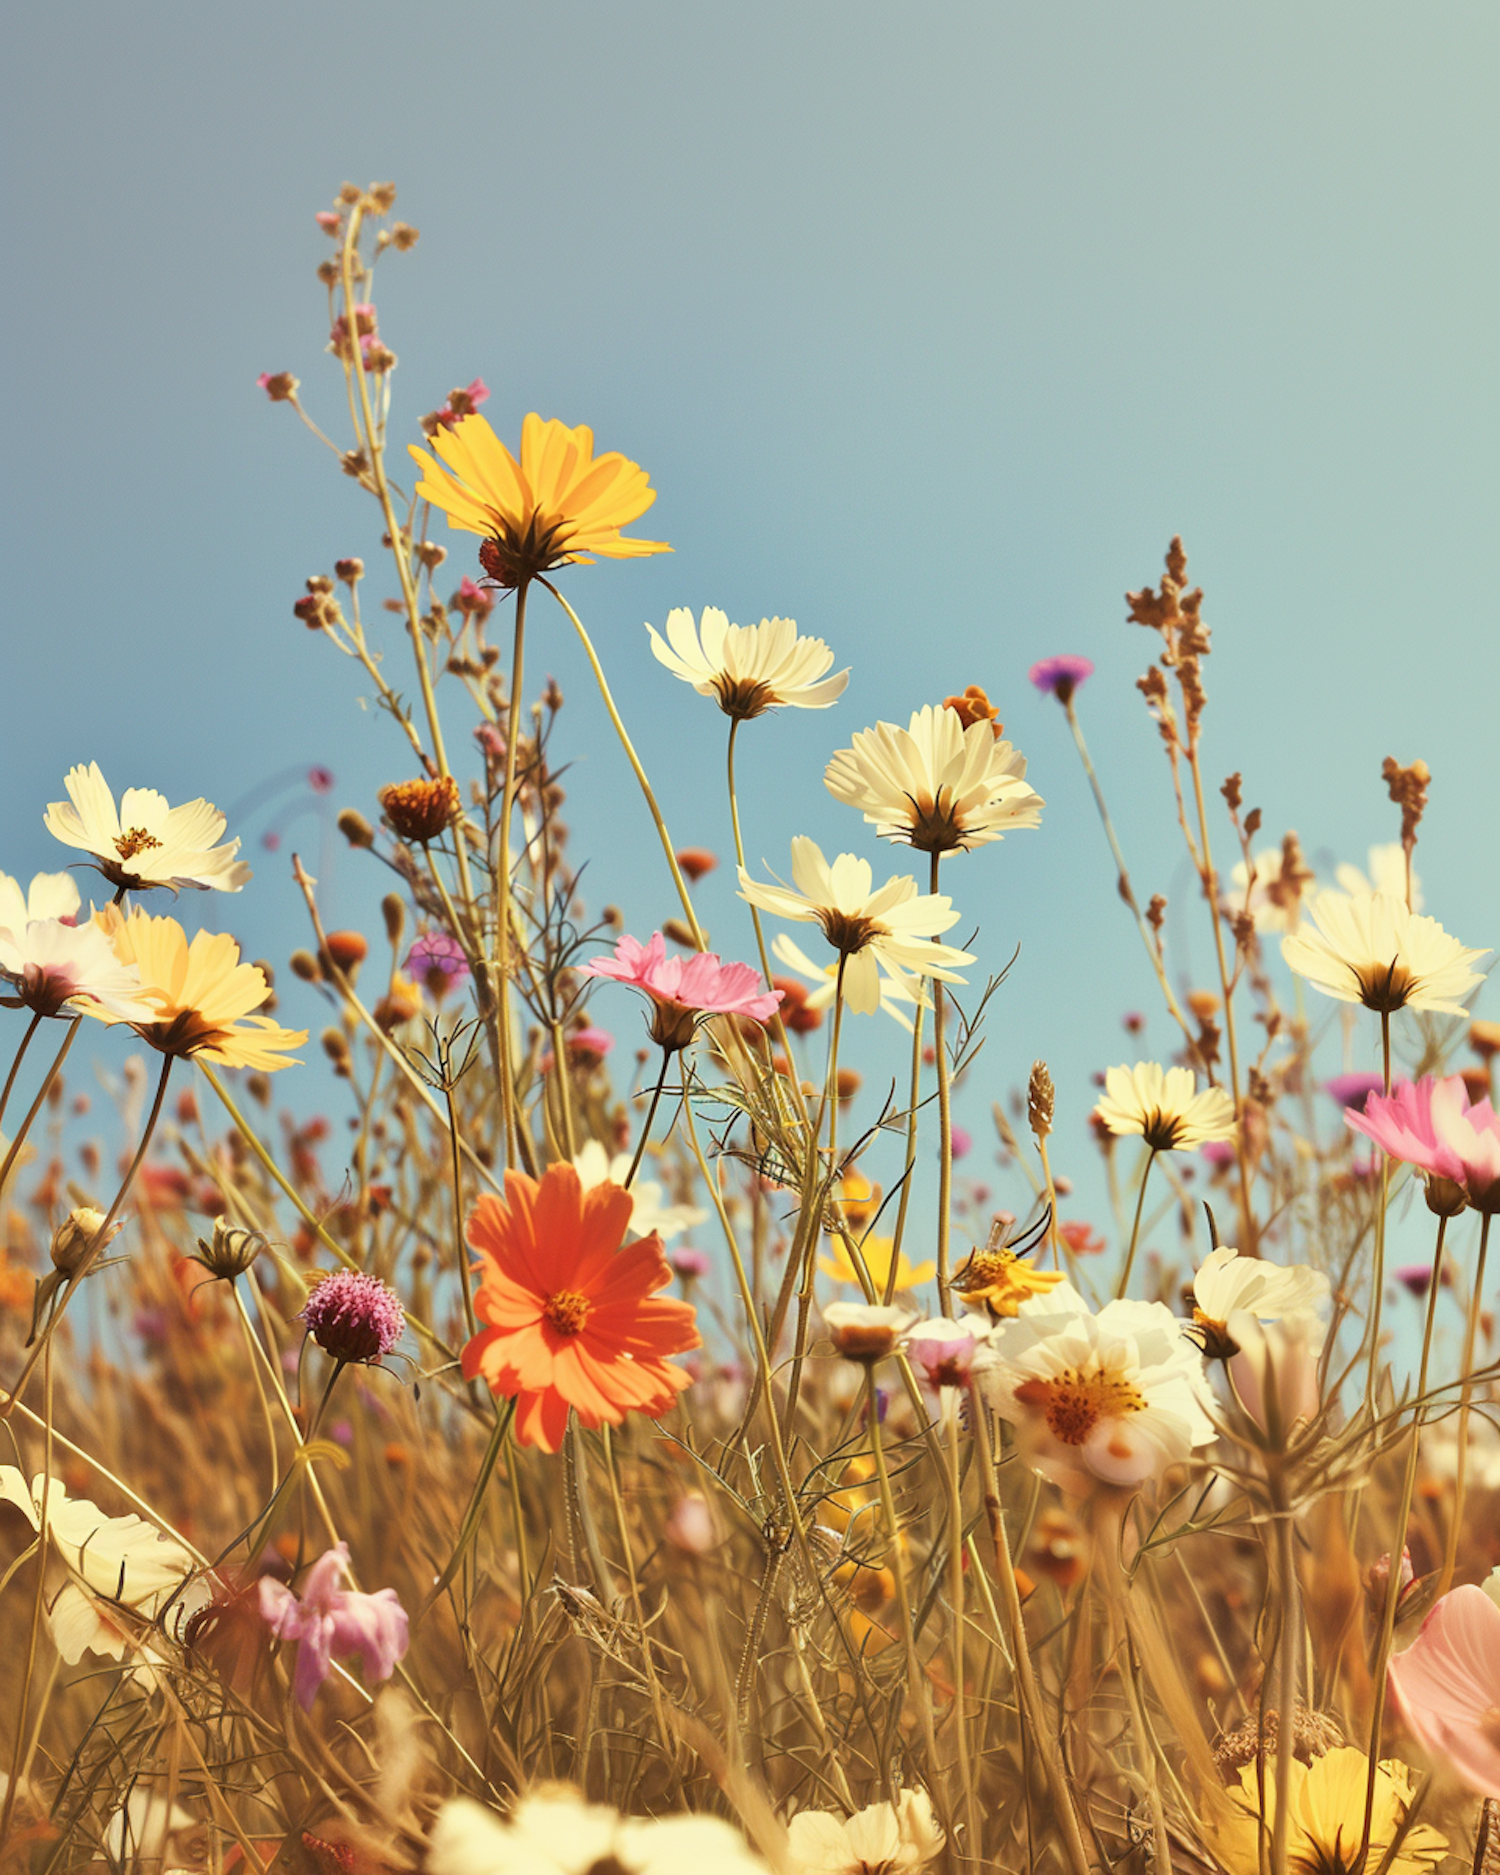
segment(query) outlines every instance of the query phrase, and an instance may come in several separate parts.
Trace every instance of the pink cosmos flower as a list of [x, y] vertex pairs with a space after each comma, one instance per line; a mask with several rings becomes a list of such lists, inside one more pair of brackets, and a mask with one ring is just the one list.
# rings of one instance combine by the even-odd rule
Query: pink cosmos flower
[[342, 1541], [327, 1551], [309, 1570], [300, 1598], [284, 1584], [265, 1576], [259, 1582], [260, 1613], [275, 1638], [299, 1642], [293, 1689], [302, 1708], [308, 1711], [331, 1667], [332, 1656], [361, 1655], [366, 1676], [375, 1683], [388, 1679], [407, 1650], [409, 1619], [393, 1588], [369, 1594], [342, 1588], [339, 1581], [348, 1573], [349, 1550]]
[[1431, 1178], [1444, 1178], [1461, 1187], [1471, 1206], [1485, 1214], [1500, 1212], [1500, 1118], [1487, 1098], [1471, 1106], [1462, 1076], [1438, 1080], [1428, 1075], [1416, 1083], [1397, 1086], [1389, 1097], [1372, 1095], [1363, 1114], [1346, 1111], [1346, 1122], [1396, 1158], [1411, 1164]]
[[1029, 672], [1030, 681], [1044, 694], [1054, 695], [1062, 703], [1067, 704], [1075, 692], [1094, 672], [1095, 666], [1087, 657], [1065, 654], [1042, 660], [1032, 666]]
[[740, 1015], [764, 1023], [774, 1014], [782, 999], [782, 991], [760, 992], [761, 977], [751, 966], [738, 962], [723, 963], [715, 953], [699, 953], [686, 957], [666, 957], [664, 935], [658, 930], [645, 947], [627, 933], [618, 940], [613, 957], [600, 958], [582, 968], [582, 975], [613, 979], [646, 993], [654, 1004], [650, 1035], [665, 1051], [686, 1048], [701, 1017], [712, 1015]]
[[1412, 1733], [1435, 1760], [1445, 1760], [1471, 1789], [1482, 1796], [1500, 1798], [1500, 1611], [1481, 1587], [1465, 1584], [1441, 1597], [1428, 1615], [1414, 1644], [1389, 1660], [1388, 1683], [1393, 1703]]

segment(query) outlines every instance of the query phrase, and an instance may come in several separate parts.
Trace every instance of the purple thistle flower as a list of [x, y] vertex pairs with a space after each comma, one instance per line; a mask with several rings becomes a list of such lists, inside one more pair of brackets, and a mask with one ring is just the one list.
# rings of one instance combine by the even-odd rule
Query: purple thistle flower
[[333, 1655], [361, 1655], [366, 1676], [375, 1683], [388, 1679], [407, 1650], [409, 1619], [391, 1587], [369, 1594], [340, 1588], [340, 1579], [348, 1573], [349, 1549], [342, 1541], [327, 1551], [309, 1570], [300, 1597], [270, 1576], [259, 1579], [260, 1613], [275, 1638], [299, 1642], [293, 1689], [302, 1708], [308, 1710], [329, 1672]]
[[1084, 656], [1064, 654], [1042, 660], [1032, 666], [1029, 672], [1029, 679], [1043, 695], [1051, 694], [1064, 704], [1068, 703], [1076, 690], [1093, 674], [1095, 666], [1091, 660]]
[[395, 1291], [374, 1275], [342, 1270], [325, 1277], [310, 1295], [301, 1316], [316, 1343], [334, 1359], [344, 1362], [373, 1362], [391, 1351], [405, 1330], [404, 1310]]

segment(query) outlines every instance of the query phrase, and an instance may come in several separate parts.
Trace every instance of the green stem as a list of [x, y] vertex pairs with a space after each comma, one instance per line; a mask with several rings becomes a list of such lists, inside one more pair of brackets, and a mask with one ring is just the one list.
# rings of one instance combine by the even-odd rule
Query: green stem
[[[952, 1129], [950, 1071], [945, 1034], [945, 995], [943, 983], [937, 977], [931, 978], [934, 1007], [934, 1040], [937, 1076], [940, 1135], [940, 1158], [937, 1233], [937, 1275], [941, 1315], [946, 1318], [951, 1313], [950, 1218], [952, 1171]], [[935, 896], [939, 889], [940, 853], [931, 853], [930, 890]]]
[[[12, 1142], [0, 1167], [0, 1194], [3, 1194], [7, 1180], [29, 1131], [67, 1057], [82, 1020], [81, 1016], [73, 1017], [58, 1053], [21, 1126]], [[20, 1061], [19, 1054], [11, 1072], [12, 1079]], [[8, 1080], [5, 1091], [8, 1098], [11, 1084]], [[0, 1101], [0, 1113], [4, 1102]]]
[[1136, 1254], [1146, 1189], [1158, 1148], [1152, 1147], [1143, 1171], [1126, 1260], [1116, 1293], [1116, 1300], [1122, 1299], [1127, 1292]]
[[628, 1190], [632, 1185], [639, 1168], [659, 1105], [670, 1064], [672, 1051], [664, 1046], [662, 1052], [662, 1066], [651, 1099], [647, 1115], [624, 1182], [624, 1188]]
[[[0, 1092], [0, 1124], [3, 1124], [4, 1115], [15, 1080], [33, 1038], [43, 1018], [40, 1012], [34, 1011], [24, 1034]], [[0, 1188], [3, 1188], [3, 1178], [0, 1178]]]

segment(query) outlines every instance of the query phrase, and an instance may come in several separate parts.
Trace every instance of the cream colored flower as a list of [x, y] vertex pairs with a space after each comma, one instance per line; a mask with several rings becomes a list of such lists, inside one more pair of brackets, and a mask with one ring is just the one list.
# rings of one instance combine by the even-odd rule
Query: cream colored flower
[[[666, 1204], [662, 1185], [638, 1176], [629, 1188], [633, 1207], [628, 1231], [634, 1238], [655, 1234], [666, 1241], [703, 1222], [708, 1215], [705, 1210], [689, 1205]], [[597, 1140], [586, 1142], [572, 1162], [586, 1192], [607, 1181], [624, 1187], [633, 1155], [624, 1152], [611, 1158]]]
[[654, 656], [677, 677], [693, 685], [699, 694], [715, 697], [725, 714], [744, 721], [780, 706], [819, 709], [830, 707], [848, 686], [848, 670], [826, 676], [834, 655], [822, 639], [799, 635], [794, 620], [774, 618], [749, 627], [731, 624], [722, 609], [706, 607], [696, 628], [689, 608], [675, 608], [668, 613], [665, 639], [648, 623]]
[[[1405, 853], [1399, 842], [1371, 846], [1368, 850], [1367, 873], [1347, 861], [1335, 867], [1335, 882], [1338, 888], [1354, 898], [1377, 893], [1397, 898], [1404, 903], [1407, 898], [1407, 878]], [[1410, 911], [1420, 914], [1425, 902], [1419, 876], [1414, 864], [1411, 871]]]
[[931, 977], [947, 982], [965, 982], [954, 968], [975, 961], [969, 953], [930, 940], [958, 923], [959, 915], [946, 895], [919, 895], [915, 879], [897, 875], [874, 891], [870, 863], [852, 854], [840, 854], [831, 866], [813, 840], [800, 835], [792, 840], [793, 887], [755, 882], [744, 868], [739, 870], [740, 897], [787, 920], [819, 923], [828, 942], [844, 960], [843, 993], [846, 1006], [855, 1013], [875, 1013], [881, 1006], [881, 967], [916, 995], [914, 978]]
[[29, 922], [12, 929], [0, 928], [0, 982], [11, 986], [18, 1002], [36, 1014], [48, 1016], [85, 1013], [107, 1020], [134, 1022], [153, 1020], [157, 1003], [144, 995], [139, 969], [118, 959], [109, 937], [93, 922], [75, 927], [54, 917]]
[[[783, 964], [800, 976], [818, 986], [807, 997], [805, 1007], [819, 1011], [828, 1007], [835, 1001], [838, 970], [837, 962], [819, 967], [787, 933], [777, 933], [771, 944], [772, 954]], [[919, 982], [910, 987], [881, 970], [879, 980], [879, 1009], [910, 1033], [914, 1025], [904, 1009], [930, 1006], [930, 999]]]
[[827, 1812], [801, 1811], [790, 1820], [788, 1831], [789, 1875], [904, 1875], [928, 1867], [941, 1853], [945, 1839], [925, 1790], [901, 1789], [896, 1805], [881, 1803], [867, 1807], [846, 1820]]
[[173, 1631], [209, 1599], [209, 1586], [201, 1580], [184, 1584], [197, 1567], [190, 1552], [135, 1515], [108, 1517], [87, 1499], [70, 1498], [61, 1481], [37, 1474], [28, 1489], [21, 1473], [15, 1466], [0, 1465], [0, 1501], [13, 1503], [39, 1532], [45, 1491], [48, 1538], [69, 1571], [69, 1579], [48, 1604], [48, 1623], [61, 1656], [73, 1665], [87, 1652], [123, 1658], [135, 1627], [156, 1619], [171, 1601], [170, 1621]]
[[1021, 1304], [1013, 1320], [999, 1322], [977, 1365], [982, 1393], [993, 1410], [1016, 1428], [1018, 1446], [1031, 1465], [1068, 1491], [1084, 1495], [1097, 1482], [1134, 1487], [1213, 1440], [1216, 1432], [1206, 1410], [1209, 1398], [1200, 1351], [1165, 1305], [1124, 1300], [1110, 1302], [1095, 1315], [1067, 1283]]
[[158, 791], [127, 788], [118, 807], [97, 763], [71, 768], [64, 781], [72, 803], [50, 803], [44, 818], [47, 829], [62, 842], [94, 856], [104, 877], [117, 887], [136, 891], [156, 887], [214, 889], [239, 892], [252, 875], [247, 864], [235, 861], [239, 840], [216, 846], [225, 830], [225, 816], [203, 798], [173, 808]]
[[866, 1363], [879, 1360], [894, 1352], [902, 1336], [918, 1319], [909, 1309], [862, 1303], [842, 1302], [825, 1305], [822, 1311], [825, 1328], [837, 1352], [847, 1359]]
[[1225, 909], [1232, 915], [1248, 909], [1257, 932], [1295, 933], [1301, 921], [1303, 905], [1316, 887], [1316, 876], [1307, 868], [1293, 834], [1288, 836], [1291, 846], [1271, 846], [1254, 855], [1251, 868], [1242, 861], [1233, 866], [1230, 876], [1232, 888], [1224, 900]]
[[1312, 929], [1283, 939], [1282, 954], [1289, 967], [1330, 996], [1388, 1014], [1404, 1007], [1444, 1014], [1465, 1015], [1464, 1002], [1484, 979], [1470, 967], [1490, 952], [1463, 947], [1433, 918], [1408, 912], [1403, 898], [1377, 893], [1354, 896], [1327, 890], [1314, 899], [1309, 913]]
[[27, 923], [52, 919], [72, 921], [81, 909], [81, 896], [70, 873], [39, 873], [33, 876], [28, 890], [23, 891], [18, 880], [0, 871], [0, 931], [9, 930], [17, 934]]
[[1233, 1247], [1222, 1246], [1211, 1251], [1193, 1278], [1194, 1322], [1203, 1334], [1210, 1357], [1221, 1357], [1225, 1343], [1230, 1341], [1228, 1326], [1231, 1316], [1243, 1310], [1264, 1324], [1299, 1314], [1314, 1314], [1328, 1303], [1331, 1288], [1326, 1275], [1307, 1266], [1281, 1266], [1264, 1259], [1241, 1257]]
[[977, 721], [967, 728], [957, 711], [945, 705], [924, 707], [912, 715], [908, 730], [886, 722], [854, 735], [851, 748], [837, 752], [825, 771], [825, 784], [836, 799], [859, 810], [881, 835], [929, 853], [959, 850], [999, 840], [1007, 831], [1039, 825], [1042, 799], [1025, 781], [1026, 759], [1007, 741], [997, 739], [990, 721]]
[[610, 1806], [589, 1803], [567, 1786], [544, 1786], [521, 1800], [506, 1820], [468, 1798], [454, 1798], [441, 1807], [431, 1833], [425, 1867], [430, 1875], [588, 1875], [588, 1871], [607, 1868], [637, 1875], [766, 1875], [765, 1867], [729, 1823], [711, 1816], [681, 1815], [649, 1820], [623, 1817]]
[[1235, 1128], [1233, 1101], [1227, 1092], [1214, 1086], [1197, 1093], [1193, 1071], [1184, 1067], [1163, 1068], [1154, 1062], [1138, 1062], [1134, 1067], [1116, 1066], [1107, 1070], [1105, 1095], [1094, 1110], [1113, 1135], [1139, 1135], [1155, 1150], [1183, 1150], [1213, 1141], [1233, 1139]]

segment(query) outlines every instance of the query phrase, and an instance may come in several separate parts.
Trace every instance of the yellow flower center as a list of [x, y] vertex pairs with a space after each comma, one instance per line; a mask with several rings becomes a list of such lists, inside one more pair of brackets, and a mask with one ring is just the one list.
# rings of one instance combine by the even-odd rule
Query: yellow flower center
[[1365, 1006], [1380, 1012], [1390, 1013], [1404, 1007], [1414, 986], [1413, 974], [1398, 957], [1388, 964], [1353, 967]]
[[131, 859], [141, 852], [162, 847], [162, 842], [143, 828], [134, 827], [127, 830], [115, 839], [114, 844], [121, 860]]
[[961, 849], [964, 845], [964, 828], [951, 797], [945, 806], [940, 788], [935, 802], [925, 796], [907, 797], [911, 804], [909, 842], [915, 849], [930, 852], [941, 852]]
[[1158, 1151], [1174, 1150], [1182, 1133], [1183, 1120], [1181, 1115], [1162, 1113], [1160, 1109], [1152, 1109], [1143, 1116], [1142, 1137], [1149, 1146]]
[[574, 1336], [581, 1333], [592, 1311], [593, 1304], [585, 1294], [575, 1291], [560, 1291], [548, 1298], [543, 1310], [544, 1319], [561, 1335]]
[[1054, 1377], [1029, 1379], [1016, 1388], [1015, 1397], [1021, 1404], [1040, 1409], [1051, 1432], [1064, 1444], [1083, 1446], [1101, 1419], [1122, 1417], [1145, 1408], [1145, 1398], [1128, 1382], [1097, 1373], [1087, 1374], [1065, 1369]]

